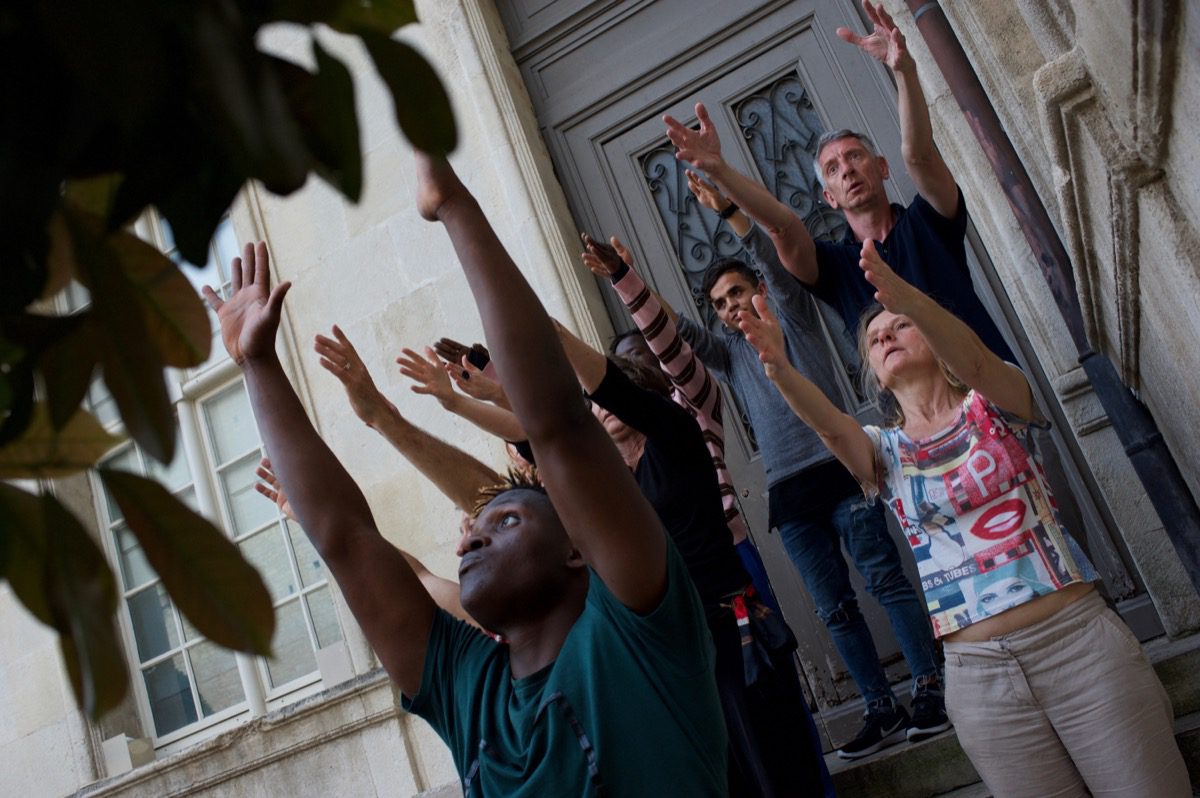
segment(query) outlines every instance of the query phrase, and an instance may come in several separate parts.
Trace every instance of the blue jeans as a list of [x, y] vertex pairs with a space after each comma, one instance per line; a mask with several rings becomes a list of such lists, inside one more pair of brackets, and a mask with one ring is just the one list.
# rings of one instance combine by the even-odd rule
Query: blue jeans
[[827, 513], [784, 520], [777, 529], [792, 561], [799, 572], [834, 643], [869, 708], [894, 705], [895, 701], [868, 627], [860, 611], [839, 543], [844, 543], [870, 594], [884, 607], [916, 683], [918, 679], [937, 675], [934, 646], [926, 608], [904, 573], [897, 548], [888, 531], [882, 505], [855, 493], [840, 502]]

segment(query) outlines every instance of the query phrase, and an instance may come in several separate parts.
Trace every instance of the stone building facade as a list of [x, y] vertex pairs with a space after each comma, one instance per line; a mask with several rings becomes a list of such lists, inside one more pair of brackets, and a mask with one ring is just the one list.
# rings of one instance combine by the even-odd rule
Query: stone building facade
[[[1200, 496], [1200, 427], [1193, 422], [1200, 389], [1200, 354], [1191, 341], [1200, 331], [1200, 15], [1200, 4], [1171, 0], [1017, 0], [1002, 3], [943, 0], [944, 8], [1069, 249], [1091, 339], [1107, 353], [1152, 411], [1194, 494]], [[456, 777], [446, 749], [424, 723], [407, 716], [336, 591], [329, 588], [336, 628], [330, 646], [314, 636], [316, 666], [288, 692], [250, 696], [171, 735], [157, 735], [154, 705], [143, 688], [98, 725], [85, 721], [75, 708], [53, 635], [27, 615], [4, 585], [0, 598], [0, 795], [456, 795]], [[471, 342], [482, 338], [473, 303], [444, 232], [416, 215], [409, 145], [397, 133], [387, 94], [356, 45], [331, 33], [321, 40], [355, 66], [366, 176], [363, 200], [354, 207], [317, 179], [286, 200], [250, 186], [231, 211], [230, 226], [237, 241], [265, 239], [271, 248], [275, 280], [293, 280], [281, 335], [289, 372], [319, 430], [365, 491], [385, 535], [442, 574], [453, 574], [457, 524], [450, 504], [350, 413], [339, 384], [322, 372], [311, 349], [312, 336], [337, 323], [348, 333], [384, 391], [417, 424], [499, 466], [503, 449], [428, 399], [411, 393], [392, 361], [402, 346], [419, 348], [444, 335]], [[576, 224], [540, 130], [537, 115], [494, 0], [421, 0], [422, 24], [403, 33], [434, 61], [453, 96], [462, 142], [454, 161], [551, 313], [592, 341], [599, 343], [614, 327], [593, 277], [577, 265]], [[1066, 441], [1088, 466], [1083, 481], [1121, 537], [1122, 557], [1136, 574], [1168, 638], [1185, 641], [1200, 628], [1200, 601], [1077, 363], [1068, 334], [999, 185], [902, 2], [883, 0], [906, 33], [930, 102], [936, 140], [964, 190], [982, 244], [1018, 329], [1052, 388]], [[93, 485], [82, 478], [55, 484], [55, 492], [84, 516], [96, 516], [96, 533], [116, 562], [124, 554]], [[203, 374], [180, 380], [181, 414], [192, 391], [202, 398], [237, 377], [219, 362]], [[270, 46], [296, 61], [308, 58], [308, 40], [289, 29], [271, 31]], [[565, 3], [580, 20], [645, 3], [600, 1]], [[266, 667], [238, 661], [239, 674]], [[138, 653], [125, 620], [131, 662]]]

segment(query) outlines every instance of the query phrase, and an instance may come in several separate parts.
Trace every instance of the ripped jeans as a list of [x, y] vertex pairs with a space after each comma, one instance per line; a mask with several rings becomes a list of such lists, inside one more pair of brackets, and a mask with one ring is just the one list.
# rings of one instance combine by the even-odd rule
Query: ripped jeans
[[933, 640], [926, 607], [903, 571], [899, 552], [887, 528], [882, 503], [867, 500], [860, 494], [852, 494], [823, 514], [787, 519], [776, 528], [841, 656], [870, 709], [894, 706], [895, 700], [868, 627], [860, 612], [840, 543], [844, 543], [870, 594], [884, 607], [912, 674], [914, 687], [920, 677], [937, 676]]

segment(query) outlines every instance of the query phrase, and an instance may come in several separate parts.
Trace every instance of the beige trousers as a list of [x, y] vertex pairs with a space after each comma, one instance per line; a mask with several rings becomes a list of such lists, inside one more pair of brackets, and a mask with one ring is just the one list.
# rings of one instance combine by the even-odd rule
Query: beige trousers
[[945, 703], [961, 745], [995, 798], [1062, 798], [1091, 795], [1118, 798], [1191, 798], [1189, 777], [1172, 731], [1173, 713], [1169, 698], [1131, 631], [1093, 591], [1042, 622], [982, 643], [946, 643]]

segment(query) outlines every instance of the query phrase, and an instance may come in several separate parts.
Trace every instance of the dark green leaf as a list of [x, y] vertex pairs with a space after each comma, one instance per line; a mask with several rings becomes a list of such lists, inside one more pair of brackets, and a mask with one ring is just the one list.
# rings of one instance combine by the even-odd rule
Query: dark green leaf
[[307, 176], [309, 155], [304, 145], [300, 131], [289, 113], [283, 93], [265, 57], [255, 48], [254, 39], [244, 20], [233, 11], [231, 4], [204, 3], [194, 5], [189, 57], [193, 97], [208, 125], [221, 133], [212, 137], [214, 142], [226, 151], [228, 160], [239, 164], [274, 193], [288, 194], [302, 186]]
[[445, 155], [451, 152], [457, 144], [457, 133], [450, 100], [440, 79], [426, 59], [410, 46], [383, 35], [364, 31], [360, 35], [373, 60], [377, 70], [392, 94], [396, 119], [405, 135], [415, 147], [430, 154]]
[[102, 219], [108, 219], [113, 208], [114, 201], [124, 176], [115, 172], [86, 178], [79, 178], [68, 181], [65, 192], [68, 200], [79, 209]]
[[273, 0], [264, 11], [259, 22], [282, 20], [306, 25], [324, 23], [335, 29], [345, 33], [356, 33], [362, 30], [371, 30], [388, 36], [398, 28], [416, 21], [417, 17], [412, 0]]
[[96, 361], [91, 331], [86, 328], [89, 314], [85, 312], [64, 316], [46, 316], [28, 313], [5, 317], [2, 324], [4, 333], [27, 351], [41, 373], [51, 411], [51, 422], [59, 429], [74, 415], [84, 395]]
[[119, 704], [127, 690], [128, 676], [114, 622], [117, 599], [115, 580], [103, 553], [76, 518], [52, 496], [43, 493], [41, 498], [46, 534], [46, 596], [56, 627], [60, 633], [60, 644], [77, 702], [90, 718], [97, 720], [105, 712]]
[[0, 524], [7, 547], [8, 579], [17, 597], [33, 616], [48, 626], [54, 626], [54, 619], [47, 601], [45, 588], [46, 558], [45, 525], [40, 501], [37, 497], [0, 481]]
[[55, 429], [62, 429], [78, 409], [85, 396], [95, 370], [98, 357], [95, 342], [95, 334], [90, 325], [90, 310], [77, 315], [83, 320], [78, 329], [45, 348], [38, 357], [38, 370], [41, 374], [51, 421]]
[[93, 325], [105, 382], [115, 401], [128, 431], [146, 452], [162, 463], [170, 463], [174, 456], [175, 424], [163, 374], [163, 362], [149, 337], [143, 314], [129, 311], [138, 303], [137, 292], [124, 272], [116, 253], [94, 223], [74, 210], [68, 210], [66, 217], [76, 258], [76, 271], [91, 292]]
[[40, 299], [49, 299], [67, 287], [74, 276], [73, 267], [73, 252], [71, 246], [69, 233], [61, 214], [57, 212], [51, 217], [47, 230], [48, 238], [48, 248], [45, 259], [46, 279]]
[[48, 409], [45, 403], [37, 402], [34, 407], [32, 421], [22, 436], [0, 448], [0, 479], [50, 479], [70, 475], [90, 467], [115, 446], [122, 440], [109, 434], [91, 414], [80, 408], [61, 430], [56, 430], [51, 423]]
[[211, 524], [170, 494], [156, 482], [130, 473], [100, 468], [100, 475], [106, 487], [116, 501], [151, 565], [159, 575], [175, 603], [202, 634], [226, 647], [263, 655], [269, 654], [275, 619], [271, 598], [257, 571], [247, 563], [235, 545]]
[[361, 2], [357, 0], [347, 0], [341, 3], [337, 15], [325, 21], [329, 26], [344, 33], [358, 33], [369, 31], [389, 36], [398, 28], [417, 21], [417, 14], [412, 0], [383, 0], [376, 2]]
[[354, 99], [354, 84], [349, 70], [339, 61], [324, 50], [314, 38], [312, 43], [319, 72], [315, 76], [295, 63], [273, 57], [272, 64], [285, 91], [291, 111], [304, 133], [306, 143], [313, 157], [313, 167], [321, 177], [338, 189], [352, 202], [360, 200], [362, 185], [362, 161], [359, 130]]
[[242, 185], [249, 176], [231, 170], [227, 164], [215, 160], [209, 164], [197, 166], [192, 173], [182, 177], [167, 193], [156, 201], [157, 209], [169, 220], [180, 254], [188, 263], [202, 264], [207, 263], [209, 242], [222, 217], [231, 205]]
[[31, 423], [35, 384], [32, 358], [27, 357], [9, 366], [7, 371], [0, 373], [0, 380], [4, 381], [11, 396], [7, 412], [0, 424], [0, 447], [22, 435]]
[[147, 332], [166, 365], [178, 368], [195, 367], [206, 361], [211, 350], [212, 338], [211, 321], [198, 294], [177, 265], [158, 250], [126, 231], [120, 230], [110, 235], [108, 240], [133, 288], [144, 317]]

